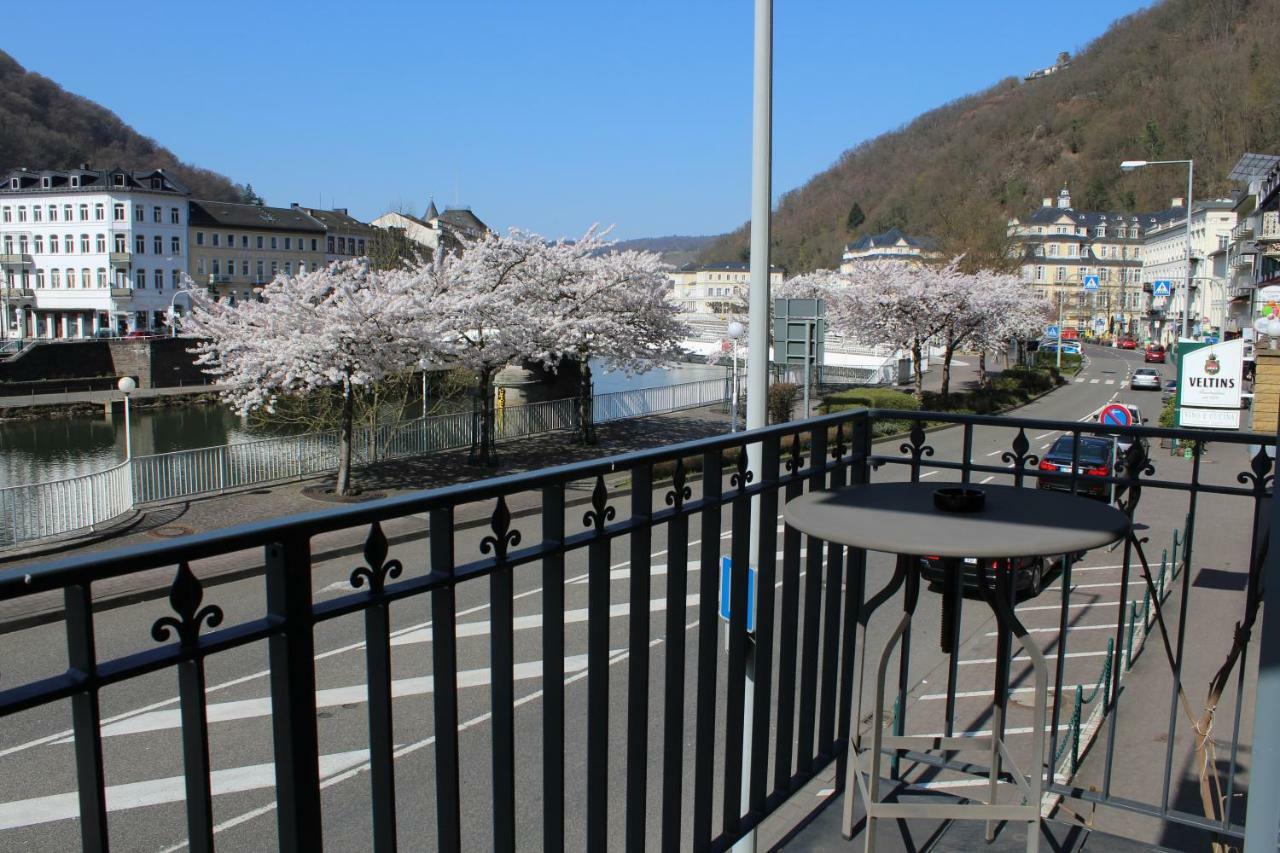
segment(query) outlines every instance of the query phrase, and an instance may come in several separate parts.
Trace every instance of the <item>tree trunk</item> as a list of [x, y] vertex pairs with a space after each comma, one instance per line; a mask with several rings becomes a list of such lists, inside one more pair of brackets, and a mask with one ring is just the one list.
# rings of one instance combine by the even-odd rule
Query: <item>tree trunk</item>
[[979, 380], [980, 386], [985, 387], [988, 381], [986, 362], [986, 352], [984, 348], [979, 354], [979, 361], [978, 365], [979, 373]]
[[494, 403], [493, 380], [496, 368], [487, 366], [479, 369], [477, 373], [477, 409], [472, 417], [475, 419], [472, 446], [468, 463], [493, 468], [498, 462], [495, 446], [494, 429]]
[[913, 361], [914, 392], [917, 399], [923, 400], [923, 379], [922, 356], [922, 344], [918, 341], [913, 343], [911, 349]]
[[596, 443], [596, 433], [594, 421], [593, 392], [592, 374], [588, 359], [583, 357], [580, 362], [578, 398], [579, 438], [582, 444], [591, 445]]
[[353, 391], [348, 384], [343, 390], [343, 398], [341, 410], [339, 429], [339, 452], [337, 480], [335, 491], [338, 496], [347, 496], [350, 492], [350, 481], [354, 416], [354, 408]]
[[956, 348], [953, 342], [948, 341], [944, 351], [944, 356], [942, 370], [942, 376], [941, 393], [944, 400], [949, 394], [951, 362]]

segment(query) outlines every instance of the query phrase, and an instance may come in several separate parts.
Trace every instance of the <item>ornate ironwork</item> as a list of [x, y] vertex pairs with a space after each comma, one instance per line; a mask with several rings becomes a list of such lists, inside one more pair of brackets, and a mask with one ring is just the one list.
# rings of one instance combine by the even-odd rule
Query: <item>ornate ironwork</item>
[[1002, 452], [1001, 460], [1015, 468], [1015, 485], [1022, 486], [1022, 471], [1029, 466], [1037, 466], [1040, 460], [1038, 456], [1028, 453], [1030, 445], [1023, 428], [1020, 428], [1011, 446], [1011, 451]]
[[684, 501], [691, 499], [693, 490], [686, 483], [687, 474], [683, 459], [676, 460], [672, 478], [673, 489], [667, 492], [665, 499], [667, 506], [673, 506], [677, 510], [682, 509]]
[[745, 445], [740, 446], [735, 461], [737, 472], [731, 475], [730, 480], [730, 486], [734, 488], [741, 489], [752, 482], [754, 477], [753, 472], [747, 469], [748, 458]]
[[584, 525], [588, 527], [594, 526], [597, 534], [602, 534], [606, 523], [616, 518], [616, 508], [607, 505], [608, 497], [608, 492], [604, 482], [603, 475], [598, 475], [591, 499], [593, 509], [584, 513], [583, 520]]
[[843, 428], [843, 424], [837, 424], [836, 429], [833, 446], [830, 452], [832, 459], [838, 461], [845, 455], [846, 449]]
[[375, 521], [366, 540], [364, 551], [367, 566], [358, 567], [351, 572], [350, 582], [353, 587], [359, 588], [368, 583], [370, 595], [377, 595], [383, 592], [387, 578], [395, 579], [402, 573], [402, 563], [397, 560], [387, 560], [388, 548], [388, 541], [381, 528], [380, 523]]
[[1256, 497], [1265, 495], [1275, 479], [1274, 474], [1270, 473], [1273, 467], [1273, 463], [1265, 448], [1260, 446], [1258, 451], [1251, 460], [1251, 472], [1242, 472], [1237, 475], [1237, 482], [1243, 485], [1250, 485]]
[[1125, 475], [1123, 483], [1125, 487], [1124, 494], [1117, 496], [1116, 502], [1120, 509], [1132, 517], [1141, 496], [1141, 476], [1153, 476], [1156, 468], [1150, 461], [1145, 443], [1136, 439], [1131, 446], [1129, 457], [1118, 460], [1115, 465], [1116, 473]]
[[491, 517], [491, 527], [495, 535], [483, 537], [480, 543], [480, 550], [482, 554], [494, 553], [496, 561], [500, 563], [505, 562], [509, 548], [517, 546], [521, 540], [521, 533], [517, 530], [511, 530], [511, 516], [504, 497], [499, 496], [495, 509]]
[[801, 433], [796, 433], [793, 438], [789, 452], [789, 457], [785, 462], [785, 469], [790, 473], [795, 473], [799, 471], [804, 464], [804, 459], [801, 446]]
[[210, 628], [216, 628], [223, 620], [223, 610], [215, 604], [200, 608], [203, 597], [203, 586], [191, 571], [188, 563], [184, 560], [179, 565], [169, 596], [170, 604], [179, 617], [165, 616], [154, 621], [150, 634], [156, 642], [166, 642], [175, 632], [183, 648], [196, 645], [202, 624], [207, 623]]
[[926, 434], [919, 420], [915, 420], [908, 435], [909, 441], [900, 445], [900, 452], [911, 456], [913, 466], [918, 466], [922, 457], [931, 457], [935, 454], [932, 446], [924, 444]]

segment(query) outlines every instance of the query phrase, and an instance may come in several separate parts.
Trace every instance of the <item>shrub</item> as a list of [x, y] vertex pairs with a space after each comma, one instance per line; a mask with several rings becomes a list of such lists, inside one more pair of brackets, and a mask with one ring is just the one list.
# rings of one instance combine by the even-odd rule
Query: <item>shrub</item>
[[769, 387], [767, 405], [770, 423], [781, 423], [791, 420], [794, 408], [798, 395], [798, 388], [794, 383], [778, 382]]
[[835, 393], [824, 397], [821, 408], [824, 413], [836, 412], [859, 407], [908, 410], [916, 411], [921, 408], [919, 401], [911, 394], [887, 388], [856, 388]]

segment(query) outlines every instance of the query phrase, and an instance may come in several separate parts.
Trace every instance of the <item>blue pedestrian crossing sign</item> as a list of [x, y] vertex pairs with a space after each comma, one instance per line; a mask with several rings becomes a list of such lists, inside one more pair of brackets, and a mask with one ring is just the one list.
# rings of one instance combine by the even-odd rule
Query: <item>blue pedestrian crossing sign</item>
[[[732, 558], [728, 556], [721, 556], [721, 581], [719, 614], [722, 620], [729, 622], [731, 615], [731, 605], [730, 601], [732, 569]], [[753, 633], [755, 628], [756, 598], [756, 572], [754, 567], [748, 567], [747, 608], [746, 628], [749, 633]]]
[[1100, 288], [1100, 280], [1098, 275], [1088, 275], [1083, 278], [1083, 289], [1087, 291], [1098, 291]]
[[1047, 325], [1045, 328], [1045, 337], [1055, 338], [1059, 336], [1059, 327], [1056, 325]]
[[1153, 296], [1170, 296], [1172, 288], [1170, 280], [1157, 280], [1153, 282]]

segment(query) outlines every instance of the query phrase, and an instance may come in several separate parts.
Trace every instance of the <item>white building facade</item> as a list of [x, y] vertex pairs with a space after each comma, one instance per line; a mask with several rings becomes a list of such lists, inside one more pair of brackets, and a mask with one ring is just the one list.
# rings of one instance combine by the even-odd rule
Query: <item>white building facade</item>
[[[750, 285], [750, 269], [748, 264], [734, 263], [693, 264], [689, 262], [669, 275], [672, 286], [668, 299], [682, 312], [687, 314], [708, 315], [720, 318], [745, 314]], [[770, 282], [773, 287], [783, 283], [784, 273], [780, 268], [770, 267]]]
[[71, 170], [15, 170], [0, 178], [0, 336], [7, 338], [87, 338], [102, 332], [118, 334], [164, 327], [187, 265], [187, 189], [162, 171], [96, 170], [85, 166]]
[[[1229, 289], [1223, 252], [1229, 243], [1237, 217], [1232, 199], [1220, 199], [1194, 205], [1191, 216], [1191, 289], [1187, 290], [1187, 224], [1185, 218], [1162, 221], [1144, 234], [1142, 277], [1144, 291], [1151, 294], [1151, 314], [1163, 314], [1165, 343], [1172, 343], [1180, 332], [1183, 316], [1189, 317], [1188, 329], [1194, 335], [1211, 334], [1221, 337], [1227, 325]], [[1156, 281], [1171, 282], [1171, 294], [1167, 297], [1153, 295], [1153, 288]]]

